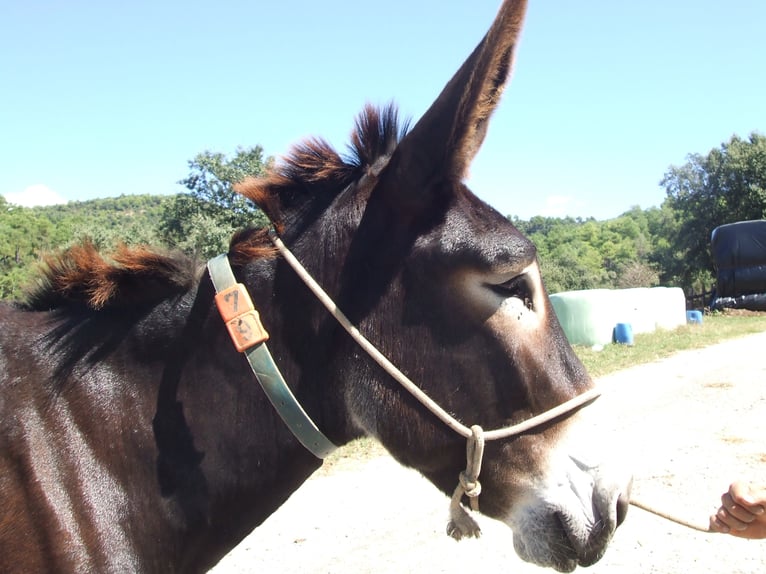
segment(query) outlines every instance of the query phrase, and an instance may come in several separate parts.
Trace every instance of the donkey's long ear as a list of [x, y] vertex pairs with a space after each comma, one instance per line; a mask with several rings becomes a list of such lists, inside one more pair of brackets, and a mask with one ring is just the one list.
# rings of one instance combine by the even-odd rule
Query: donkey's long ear
[[469, 166], [485, 137], [489, 118], [496, 107], [510, 74], [526, 8], [527, 0], [505, 0], [487, 34], [443, 90], [436, 100], [400, 144], [389, 165], [397, 182], [397, 187], [426, 186], [440, 179], [461, 179], [465, 177]]

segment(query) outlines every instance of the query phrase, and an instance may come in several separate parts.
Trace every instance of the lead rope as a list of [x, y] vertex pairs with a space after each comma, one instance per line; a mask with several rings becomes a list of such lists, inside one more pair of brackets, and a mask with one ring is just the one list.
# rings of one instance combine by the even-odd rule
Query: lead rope
[[679, 518], [645, 503], [642, 501], [631, 497], [630, 504], [647, 512], [651, 513], [664, 519], [686, 527], [700, 532], [709, 533], [711, 532], [710, 528], [701, 526], [697, 523], [694, 523], [681, 518]]
[[477, 537], [481, 534], [479, 526], [462, 505], [461, 501], [464, 494], [469, 497], [473, 509], [478, 511], [478, 497], [481, 491], [481, 486], [478, 479], [480, 473], [485, 441], [513, 437], [573, 411], [593, 401], [601, 395], [600, 389], [593, 388], [553, 408], [520, 423], [484, 432], [480, 426], [467, 427], [443, 409], [386, 358], [348, 319], [331, 298], [313, 278], [281, 240], [272, 227], [269, 236], [272, 242], [287, 262], [306, 285], [357, 344], [383, 369], [440, 420], [457, 433], [467, 439], [467, 459], [466, 470], [459, 475], [459, 483], [453, 495], [450, 505], [450, 520], [447, 531], [449, 535], [458, 540], [464, 537]]

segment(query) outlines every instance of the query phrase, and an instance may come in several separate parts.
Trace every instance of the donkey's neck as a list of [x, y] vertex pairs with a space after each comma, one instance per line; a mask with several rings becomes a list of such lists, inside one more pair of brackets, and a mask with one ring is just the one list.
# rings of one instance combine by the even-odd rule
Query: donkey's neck
[[[200, 565], [211, 566], [278, 508], [322, 463], [298, 443], [273, 409], [254, 377], [244, 356], [235, 351], [212, 301], [214, 293], [208, 277], [203, 276], [198, 286], [184, 298], [172, 306], [178, 312], [175, 339], [159, 364], [157, 399], [151, 418], [151, 433], [156, 449], [155, 489], [164, 524], [175, 531], [173, 544], [178, 550], [179, 568], [194, 570]], [[281, 337], [275, 336], [273, 351], [278, 358], [290, 356]], [[155, 311], [160, 317], [169, 311], [166, 307]]]

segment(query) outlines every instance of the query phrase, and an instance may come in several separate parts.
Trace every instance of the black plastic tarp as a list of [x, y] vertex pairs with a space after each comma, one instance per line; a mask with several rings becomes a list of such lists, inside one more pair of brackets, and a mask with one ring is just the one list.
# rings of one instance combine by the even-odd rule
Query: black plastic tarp
[[736, 297], [719, 297], [714, 300], [711, 306], [712, 309], [720, 310], [725, 309], [744, 309], [754, 311], [766, 311], [766, 294], [752, 294], [750, 295], [744, 295]]
[[712, 252], [717, 272], [717, 297], [738, 297], [743, 295], [760, 294], [766, 293], [766, 220], [754, 220], [728, 224], [717, 227], [712, 233], [711, 242]]

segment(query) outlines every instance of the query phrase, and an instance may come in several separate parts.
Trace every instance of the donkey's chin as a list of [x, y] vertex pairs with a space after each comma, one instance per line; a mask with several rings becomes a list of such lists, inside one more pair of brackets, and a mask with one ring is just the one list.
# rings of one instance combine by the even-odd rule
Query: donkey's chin
[[590, 566], [597, 562], [603, 555], [614, 531], [615, 525], [610, 526], [603, 523], [591, 524], [585, 521], [584, 516], [577, 516], [550, 509], [545, 513], [541, 512], [537, 516], [529, 515], [525, 520], [526, 524], [518, 525], [514, 530], [514, 547], [518, 555], [524, 560], [545, 567], [550, 567], [560, 572], [572, 572], [579, 566]]

